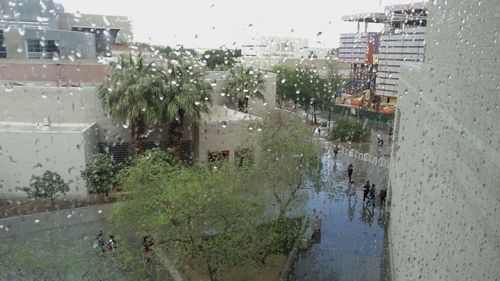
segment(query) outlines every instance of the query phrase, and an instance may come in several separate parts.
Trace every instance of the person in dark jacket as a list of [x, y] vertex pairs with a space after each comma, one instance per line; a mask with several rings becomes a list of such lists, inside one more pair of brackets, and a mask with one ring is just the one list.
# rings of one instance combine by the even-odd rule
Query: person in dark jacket
[[372, 184], [371, 188], [370, 189], [368, 199], [370, 200], [367, 203], [367, 204], [370, 203], [373, 205], [371, 206], [375, 206], [376, 190], [375, 184]]
[[382, 187], [382, 188], [379, 194], [380, 200], [381, 208], [384, 207], [385, 199], [386, 201], [387, 192], [385, 188], [386, 187]]
[[350, 183], [352, 183], [353, 165], [351, 164], [349, 164], [347, 172], [348, 172], [349, 182]]
[[363, 201], [364, 203], [366, 199], [367, 199], [370, 192], [370, 183], [368, 180], [365, 185], [363, 187]]

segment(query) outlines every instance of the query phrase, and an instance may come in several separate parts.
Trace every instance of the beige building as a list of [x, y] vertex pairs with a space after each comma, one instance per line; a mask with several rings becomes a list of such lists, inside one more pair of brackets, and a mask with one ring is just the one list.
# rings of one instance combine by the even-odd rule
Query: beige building
[[244, 113], [237, 111], [235, 106], [229, 103], [224, 94], [224, 88], [228, 81], [228, 72], [207, 72], [206, 80], [212, 81], [214, 90], [213, 99], [213, 106], [208, 114], [204, 115], [202, 121], [198, 126], [195, 135], [194, 154], [197, 160], [204, 162], [210, 160], [210, 155], [221, 154], [232, 159], [237, 155], [239, 150], [246, 149], [252, 150], [251, 145], [246, 142], [245, 136], [252, 133], [253, 130], [258, 131], [258, 128], [254, 128], [254, 122], [263, 118], [272, 110], [274, 110], [276, 103], [276, 75], [272, 73], [265, 73], [266, 89], [264, 93], [265, 100], [258, 100], [250, 99], [248, 109], [248, 113]]
[[[0, 12], [5, 15], [0, 20], [0, 166], [0, 194], [6, 196], [21, 196], [26, 195], [18, 189], [28, 186], [32, 174], [38, 175], [49, 169], [59, 173], [71, 186], [70, 195], [87, 194], [80, 173], [95, 152], [109, 153], [116, 161], [123, 161], [131, 155], [131, 140], [128, 125], [112, 121], [103, 109], [97, 95], [97, 87], [102, 84], [109, 70], [107, 57], [131, 52], [145, 52], [146, 59], [152, 59], [161, 64], [165, 60], [158, 57], [152, 48], [146, 45], [127, 46], [132, 37], [130, 22], [126, 17], [65, 13], [63, 7], [52, 0], [32, 1], [14, 1], [0, 0]], [[263, 116], [275, 106], [276, 79], [273, 74], [266, 74], [265, 101], [249, 100], [248, 114], [235, 111], [235, 107], [222, 95], [223, 88], [227, 83], [227, 73], [207, 73], [206, 82], [214, 87], [213, 106], [199, 124], [185, 124], [181, 146], [181, 160], [190, 160], [208, 161], [212, 155], [222, 152], [232, 159], [241, 145], [239, 132], [259, 116]], [[168, 123], [162, 128], [158, 128], [150, 133], [146, 141], [146, 148], [168, 146]]]
[[500, 25], [500, 6], [497, 1], [483, 1], [465, 0], [453, 1], [437, 0], [430, 4], [429, 11], [429, 23], [426, 36], [426, 60], [421, 64], [407, 65], [402, 68], [398, 97], [395, 137], [390, 169], [391, 201], [389, 233], [392, 280], [405, 281], [421, 280], [466, 281], [472, 280], [491, 281], [499, 280], [500, 274], [500, 114], [499, 108], [500, 80], [498, 29]]
[[[110, 154], [117, 160], [123, 160], [131, 154], [130, 135], [126, 125], [113, 122], [103, 110], [96, 93], [97, 86], [102, 83], [107, 72], [107, 66], [89, 61], [73, 62], [69, 61], [25, 62], [6, 60], [0, 60], [0, 79], [0, 129], [1, 150], [0, 165], [5, 168], [0, 171], [0, 194], [15, 196], [24, 195], [15, 189], [27, 186], [32, 174], [42, 173], [44, 169], [54, 169], [67, 181], [73, 182], [70, 194], [77, 195], [84, 191], [79, 175], [90, 155], [99, 151]], [[205, 80], [214, 87], [213, 106], [200, 123], [193, 126], [186, 124], [181, 143], [181, 156], [186, 160], [193, 159], [206, 162], [211, 154], [223, 152], [232, 159], [241, 147], [240, 134], [241, 130], [248, 130], [249, 124], [275, 107], [276, 77], [272, 74], [266, 74], [266, 82], [265, 101], [250, 100], [248, 114], [235, 111], [221, 94], [227, 81], [227, 72], [209, 72]], [[157, 130], [151, 133], [147, 140], [147, 147], [164, 146], [168, 145], [167, 126], [162, 130]], [[19, 144], [27, 145], [26, 139], [31, 139], [31, 147], [22, 150]], [[76, 172], [70, 175], [67, 171], [72, 167]], [[25, 159], [20, 162], [14, 159]], [[37, 165], [37, 169], [29, 168]], [[81, 156], [75, 157], [75, 152]]]

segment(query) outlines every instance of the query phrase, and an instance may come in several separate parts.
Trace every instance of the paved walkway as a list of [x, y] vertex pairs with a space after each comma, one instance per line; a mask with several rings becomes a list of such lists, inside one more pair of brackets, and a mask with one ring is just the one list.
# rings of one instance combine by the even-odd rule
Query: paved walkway
[[[324, 170], [323, 175], [324, 184], [321, 190], [310, 189], [310, 200], [308, 209], [311, 214], [314, 208], [323, 216], [322, 233], [316, 237], [316, 243], [308, 250], [300, 253], [289, 279], [293, 281], [320, 281], [324, 280], [333, 281], [384, 281], [388, 280], [385, 237], [386, 229], [383, 210], [379, 205], [367, 207], [363, 205], [361, 185], [368, 179], [377, 185], [377, 193], [381, 185], [387, 185], [387, 169], [376, 165], [339, 154], [338, 160], [334, 160], [330, 150], [323, 157]], [[346, 171], [349, 163], [353, 163], [355, 171], [353, 176], [354, 184], [349, 188]]]
[[[112, 255], [108, 253], [104, 256], [98, 256], [91, 247], [98, 232], [103, 229], [106, 240], [111, 233], [117, 235], [118, 243], [118, 252], [124, 245], [125, 235], [135, 235], [132, 233], [115, 233], [106, 219], [112, 208], [111, 204], [97, 205], [69, 210], [67, 210], [0, 219], [0, 281], [74, 280], [89, 281], [104, 280], [108, 281], [139, 280], [136, 276], [132, 276], [127, 272], [121, 272]], [[168, 280], [163, 271], [154, 272], [148, 280]], [[137, 254], [140, 255], [140, 245], [137, 245]]]
[[0, 220], [0, 281], [59, 280], [125, 280], [110, 258], [97, 257], [92, 250], [92, 243], [99, 230], [103, 230], [107, 236], [111, 233], [110, 228], [104, 217], [112, 209], [110, 205], [97, 205], [75, 209], [15, 217]]

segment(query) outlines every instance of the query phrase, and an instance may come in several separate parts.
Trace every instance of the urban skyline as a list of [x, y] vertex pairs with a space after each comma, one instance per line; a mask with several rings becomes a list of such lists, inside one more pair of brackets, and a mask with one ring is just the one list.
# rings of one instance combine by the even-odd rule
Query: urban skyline
[[[241, 42], [248, 38], [262, 36], [271, 36], [304, 38], [309, 40], [309, 47], [331, 48], [338, 47], [341, 32], [355, 31], [356, 24], [341, 21], [341, 15], [371, 12], [383, 12], [385, 5], [412, 3], [408, 0], [357, 0], [349, 1], [349, 5], [339, 5], [335, 2], [320, 0], [315, 0], [304, 2], [271, 1], [255, 0], [252, 6], [243, 6], [240, 2], [223, 0], [205, 2], [194, 0], [161, 4], [149, 0], [141, 1], [143, 8], [138, 8], [136, 3], [132, 2], [102, 1], [91, 0], [83, 2], [74, 0], [60, 0], [67, 12], [89, 13], [127, 16], [132, 20], [134, 37], [134, 41], [157, 45], [183, 46], [197, 48], [217, 48], [223, 46], [230, 48], [238, 47]], [[371, 30], [376, 31], [381, 29], [382, 25], [370, 25]]]

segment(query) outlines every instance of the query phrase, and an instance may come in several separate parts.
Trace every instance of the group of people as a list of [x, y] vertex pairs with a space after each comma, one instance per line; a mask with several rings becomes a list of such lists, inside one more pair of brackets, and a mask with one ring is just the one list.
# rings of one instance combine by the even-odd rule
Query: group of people
[[[376, 189], [375, 184], [371, 184], [371, 187], [369, 181], [367, 181], [365, 185], [363, 187], [363, 201], [365, 204], [365, 200], [367, 205], [371, 203], [374, 207], [375, 203], [376, 193]], [[385, 187], [382, 187], [382, 188], [379, 193], [380, 205], [382, 208], [384, 205], [387, 194]]]
[[[367, 204], [367, 205], [371, 203], [373, 205], [375, 204], [376, 192], [376, 188], [375, 184], [370, 184], [370, 183], [369, 179], [363, 187], [363, 202]], [[380, 206], [383, 207], [387, 196], [387, 192], [384, 186], [382, 188], [378, 194], [380, 201]], [[348, 175], [349, 184], [351, 185], [353, 183], [352, 179], [352, 175], [354, 170], [353, 164], [349, 164], [347, 171]]]
[[[93, 249], [97, 255], [103, 255], [107, 252], [113, 252], [116, 248], [117, 243], [113, 234], [109, 235], [109, 240], [105, 241], [102, 229], [97, 235], [93, 243]], [[145, 265], [152, 262], [153, 252], [153, 247], [154, 243], [152, 238], [147, 235], [143, 237], [142, 246], [143, 244], [143, 257]]]
[[98, 254], [104, 254], [106, 251], [111, 252], [115, 250], [116, 248], [116, 241], [114, 237], [115, 236], [111, 234], [110, 233], [109, 238], [106, 242], [103, 235], [103, 231], [101, 230], [96, 237], [93, 244], [93, 250]]

